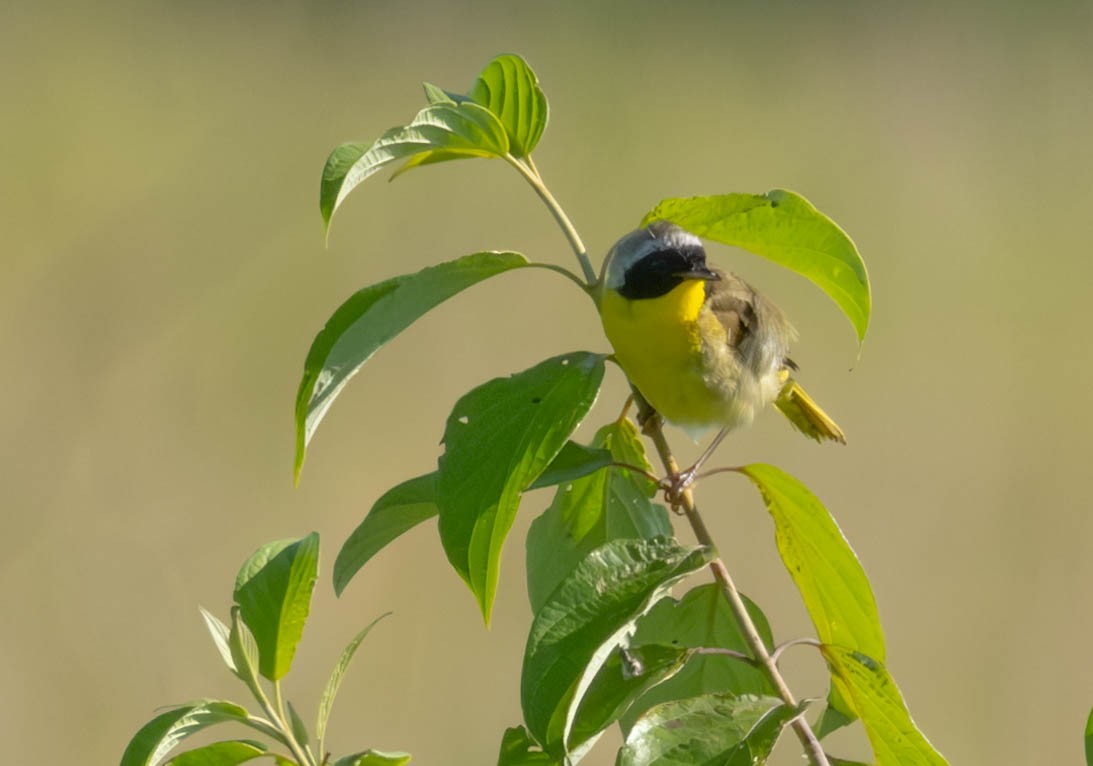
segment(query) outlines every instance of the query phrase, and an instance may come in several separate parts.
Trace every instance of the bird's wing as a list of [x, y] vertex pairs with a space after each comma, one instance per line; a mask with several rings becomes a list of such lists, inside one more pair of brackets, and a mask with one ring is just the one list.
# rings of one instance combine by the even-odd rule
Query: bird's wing
[[732, 274], [714, 270], [721, 279], [706, 282], [706, 297], [707, 305], [725, 330], [727, 344], [734, 349], [739, 348], [741, 344], [753, 330], [756, 324], [756, 292], [742, 280]]

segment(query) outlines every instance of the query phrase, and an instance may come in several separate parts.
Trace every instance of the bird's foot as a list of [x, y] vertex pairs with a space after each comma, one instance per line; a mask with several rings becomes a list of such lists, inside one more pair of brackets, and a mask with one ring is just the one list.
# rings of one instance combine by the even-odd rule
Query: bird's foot
[[664, 493], [665, 501], [675, 513], [682, 514], [686, 494], [695, 480], [698, 466], [694, 465], [687, 469], [667, 476], [660, 481], [659, 487]]

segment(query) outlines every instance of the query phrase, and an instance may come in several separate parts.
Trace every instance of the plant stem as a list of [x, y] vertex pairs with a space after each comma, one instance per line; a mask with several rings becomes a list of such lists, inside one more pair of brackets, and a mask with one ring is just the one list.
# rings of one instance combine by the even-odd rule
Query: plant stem
[[261, 694], [257, 695], [259, 703], [273, 722], [278, 727], [294, 757], [301, 766], [317, 766], [311, 752], [303, 747], [296, 739], [291, 727], [286, 717], [281, 686], [279, 680], [272, 683], [274, 694], [274, 704], [272, 704], [259, 685], [258, 690]]
[[[719, 584], [758, 667], [762, 670], [786, 705], [795, 708], [798, 703], [763, 642], [742, 598], [733, 581], [719, 553], [710, 563], [709, 567], [715, 579]], [[831, 766], [822, 747], [807, 721], [802, 717], [797, 717], [790, 722], [793, 729], [813, 766]], [[692, 491], [689, 487], [680, 495], [680, 505], [700, 544], [707, 546], [716, 552], [717, 548], [695, 504]], [[666, 471], [673, 475], [679, 474], [679, 467], [665, 438], [659, 417], [653, 416], [645, 419], [647, 433], [652, 440]], [[639, 402], [647, 408], [648, 404], [639, 398]]]
[[548, 208], [566, 236], [579, 262], [589, 287], [593, 286], [598, 280], [597, 274], [593, 268], [584, 244], [572, 223], [560, 205], [543, 182], [530, 156], [528, 156], [526, 165], [511, 155], [506, 155], [505, 159], [525, 178]]

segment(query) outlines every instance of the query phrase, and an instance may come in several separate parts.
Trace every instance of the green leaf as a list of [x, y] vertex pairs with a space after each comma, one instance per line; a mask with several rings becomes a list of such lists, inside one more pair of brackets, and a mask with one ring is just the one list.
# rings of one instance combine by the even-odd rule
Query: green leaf
[[216, 647], [224, 663], [234, 674], [239, 675], [232, 657], [229, 643], [230, 635], [230, 628], [221, 621], [214, 615], [202, 607], [198, 607]]
[[[658, 602], [638, 623], [631, 645], [635, 647], [650, 643], [667, 644], [678, 647], [727, 649], [750, 656], [750, 650], [724, 596], [716, 583], [708, 583], [693, 588], [680, 599], [665, 598]], [[711, 693], [772, 695], [776, 692], [761, 671], [743, 660], [725, 655], [701, 654], [692, 657], [679, 673], [641, 698], [622, 719], [624, 731], [629, 730], [638, 717], [656, 704], [671, 700], [685, 699]], [[745, 598], [747, 609], [765, 645], [770, 648], [774, 645], [768, 621], [757, 605]]]
[[384, 752], [369, 749], [369, 750], [343, 757], [335, 761], [333, 766], [402, 766], [411, 760], [411, 755], [401, 752]]
[[741, 248], [775, 262], [809, 279], [824, 291], [842, 310], [854, 327], [860, 344], [864, 340], [871, 312], [871, 292], [866, 267], [852, 240], [841, 228], [800, 195], [787, 190], [774, 190], [763, 195], [731, 194], [703, 197], [666, 199], [657, 204], [643, 219], [643, 226], [657, 219], [670, 221], [702, 237]]
[[595, 401], [604, 372], [604, 355], [578, 352], [543, 361], [534, 367], [507, 378], [494, 379], [469, 392], [456, 403], [448, 419], [443, 440], [445, 451], [438, 462], [437, 497], [441, 541], [451, 564], [470, 587], [488, 624], [498, 580], [501, 550], [524, 491], [552, 461]]
[[[649, 539], [672, 534], [667, 509], [650, 501], [656, 491], [655, 485], [644, 476], [623, 468], [611, 468], [604, 471], [598, 471], [560, 487], [549, 509], [532, 523], [526, 541], [527, 588], [533, 613], [537, 613], [557, 585], [593, 550], [613, 539]], [[637, 430], [630, 420], [609, 423], [597, 432], [588, 451], [591, 465], [603, 459], [629, 464], [651, 471]], [[543, 474], [537, 484], [563, 459], [565, 448]]]
[[700, 697], [668, 702], [655, 707], [637, 721], [629, 733], [616, 761], [619, 766], [682, 766], [686, 764], [716, 764], [720, 766], [758, 766], [766, 762], [782, 729], [801, 710], [788, 707], [777, 698], [753, 696], [707, 695]]
[[268, 748], [262, 743], [250, 740], [229, 740], [215, 743], [179, 754], [167, 762], [171, 766], [234, 766], [256, 758], [268, 755]]
[[300, 745], [307, 746], [310, 742], [310, 734], [306, 726], [291, 701], [286, 701], [287, 712], [290, 726], [293, 736]]
[[256, 699], [260, 700], [263, 694], [258, 678], [259, 653], [257, 644], [250, 630], [244, 623], [241, 617], [241, 611], [239, 605], [234, 605], [231, 610], [232, 622], [229, 635], [229, 649], [236, 674], [248, 687]]
[[507, 729], [503, 736], [498, 761], [498, 766], [561, 766], [561, 761], [541, 751], [531, 739], [526, 729], [521, 726]]
[[307, 446], [325, 413], [347, 382], [376, 351], [431, 309], [474, 284], [511, 269], [527, 266], [528, 262], [522, 255], [510, 252], [481, 252], [427, 268], [414, 274], [396, 277], [358, 291], [337, 309], [314, 340], [307, 356], [295, 406], [296, 440], [295, 475], [298, 482]]
[[[775, 523], [777, 545], [784, 563], [800, 592], [821, 643], [844, 646], [884, 661], [885, 645], [875, 601], [869, 582], [857, 557], [834, 520], [817, 498], [798, 480], [776, 467], [763, 464], [751, 464], [741, 470], [758, 488]], [[853, 719], [853, 710], [834, 692], [829, 700], [832, 708]]]
[[590, 553], [554, 591], [534, 618], [525, 651], [522, 673], [521, 700], [527, 728], [549, 754], [561, 755], [579, 704], [602, 666], [633, 629], [635, 621], [677, 581], [705, 565], [710, 553], [704, 548], [683, 548], [671, 539], [611, 541]]
[[676, 675], [692, 655], [686, 647], [650, 644], [625, 650], [619, 649], [612, 653], [600, 668], [577, 708], [566, 749], [571, 752], [580, 749], [629, 710], [634, 701], [650, 690]]
[[825, 644], [820, 648], [831, 670], [834, 684], [844, 698], [849, 701], [860, 718], [872, 746], [877, 766], [946, 766], [947, 762], [932, 746], [914, 724], [898, 689], [882, 663], [862, 653], [846, 647]]
[[281, 679], [289, 670], [310, 609], [310, 600], [318, 572], [319, 535], [313, 533], [299, 540], [279, 541], [262, 546], [242, 567], [236, 579], [234, 597], [240, 608], [242, 618], [253, 634], [259, 650], [259, 669], [262, 675], [272, 681]]
[[610, 465], [615, 459], [610, 450], [594, 447], [587, 447], [568, 440], [550, 464], [528, 488], [530, 490], [554, 486], [584, 477]]
[[850, 724], [856, 719], [828, 704], [824, 709], [816, 724], [815, 731], [818, 738], [824, 738], [833, 732]]
[[379, 498], [362, 521], [345, 542], [336, 559], [333, 570], [333, 581], [336, 594], [340, 595], [353, 577], [372, 557], [392, 541], [420, 523], [437, 515], [438, 509], [436, 502], [436, 471], [404, 482], [388, 491]]
[[539, 85], [538, 78], [527, 63], [519, 55], [505, 54], [494, 58], [480, 74], [468, 95], [475, 102], [487, 108], [499, 118], [509, 139], [511, 154], [519, 159], [531, 153], [539, 141], [548, 121], [549, 111], [546, 97]]
[[244, 722], [250, 720], [246, 709], [234, 703], [216, 700], [203, 700], [198, 702], [178, 707], [158, 715], [142, 727], [130, 741], [121, 759], [120, 766], [150, 766], [157, 763], [183, 739], [213, 725], [227, 721]]
[[1087, 766], [1093, 766], [1093, 711], [1092, 709], [1087, 720], [1085, 731], [1085, 737], [1084, 741]]
[[433, 84], [423, 81], [422, 85], [428, 105], [443, 104], [455, 104], [469, 100], [468, 97], [453, 93], [445, 90]]
[[474, 102], [454, 103], [434, 103], [421, 110], [408, 125], [390, 129], [372, 144], [352, 142], [337, 147], [328, 158], [323, 171], [320, 193], [320, 211], [328, 229], [333, 215], [350, 192], [366, 179], [391, 163], [429, 150], [443, 149], [453, 157], [504, 157], [509, 151], [509, 142], [504, 126], [490, 110]]
[[361, 643], [375, 625], [391, 613], [388, 612], [375, 619], [355, 636], [344, 649], [325, 686], [320, 700], [318, 714], [316, 730], [316, 737], [320, 746], [318, 750], [322, 751], [328, 719], [331, 712], [334, 700], [350, 664]]

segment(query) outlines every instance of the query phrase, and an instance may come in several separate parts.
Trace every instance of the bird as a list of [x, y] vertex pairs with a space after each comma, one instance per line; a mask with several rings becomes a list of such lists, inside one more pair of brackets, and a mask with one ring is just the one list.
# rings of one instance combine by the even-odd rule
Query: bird
[[797, 334], [784, 313], [774, 303], [735, 274], [710, 267], [700, 238], [672, 223], [660, 219], [623, 236], [607, 253], [597, 285], [597, 297], [603, 329], [614, 350], [614, 358], [642, 397], [663, 419], [681, 428], [696, 441], [714, 428], [720, 429], [709, 447], [685, 475], [686, 483], [730, 431], [751, 423], [758, 412], [773, 403], [798, 431], [817, 441], [846, 442], [844, 433], [791, 376], [798, 368], [787, 354]]

